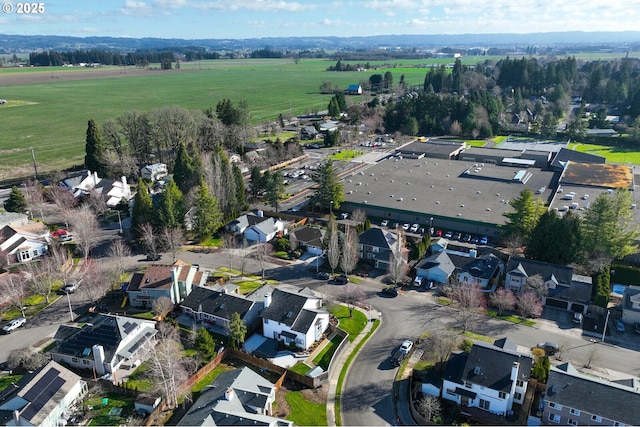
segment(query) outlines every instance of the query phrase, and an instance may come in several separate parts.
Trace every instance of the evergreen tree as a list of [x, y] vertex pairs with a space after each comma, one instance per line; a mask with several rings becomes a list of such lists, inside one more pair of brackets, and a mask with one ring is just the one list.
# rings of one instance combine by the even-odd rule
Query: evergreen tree
[[198, 188], [197, 199], [195, 205], [195, 223], [193, 229], [197, 236], [202, 241], [209, 237], [223, 225], [222, 222], [223, 216], [219, 209], [217, 200], [213, 195], [202, 179]]
[[233, 164], [232, 171], [235, 183], [235, 205], [233, 211], [234, 213], [238, 213], [248, 208], [248, 204], [246, 200], [246, 189], [242, 172], [239, 167], [235, 164]]
[[182, 199], [183, 197], [182, 193], [177, 186], [174, 180], [170, 180], [160, 198], [157, 219], [157, 225], [171, 229], [183, 227], [184, 221], [184, 208]]
[[264, 189], [263, 177], [259, 166], [254, 166], [251, 170], [249, 181], [250, 185], [250, 194], [255, 200], [258, 196]]
[[271, 174], [266, 182], [267, 182], [265, 192], [266, 190], [265, 198], [268, 203], [273, 206], [276, 212], [278, 212], [280, 196], [283, 194], [285, 189], [283, 176], [280, 172], [276, 172]]
[[238, 312], [234, 312], [232, 315], [232, 318], [229, 324], [229, 335], [232, 349], [238, 349], [244, 341], [247, 332], [247, 328], [244, 324]]
[[142, 224], [153, 221], [153, 204], [146, 185], [142, 178], [139, 178], [136, 194], [134, 198], [134, 204], [132, 210], [132, 229], [137, 231]]
[[215, 349], [216, 345], [213, 337], [205, 327], [200, 327], [197, 332], [196, 341], [196, 347], [202, 358], [206, 361], [210, 361], [215, 355]]
[[24, 213], [28, 211], [28, 205], [24, 194], [17, 186], [13, 186], [10, 193], [8, 199], [4, 203], [4, 209], [8, 212], [13, 212]]
[[545, 208], [540, 198], [535, 197], [533, 193], [530, 189], [525, 189], [520, 192], [518, 197], [509, 201], [514, 210], [503, 214], [508, 219], [504, 225], [505, 237], [517, 235], [521, 237], [527, 242], [532, 231], [535, 227], [540, 217], [544, 213]]
[[86, 135], [85, 159], [84, 160], [86, 168], [92, 172], [96, 172], [99, 176], [106, 177], [107, 172], [106, 148], [104, 143], [101, 138], [99, 130], [94, 120], [89, 119]]
[[312, 176], [313, 181], [317, 184], [317, 188], [311, 198], [311, 202], [312, 206], [323, 208], [325, 209], [333, 205], [333, 209], [339, 209], [344, 200], [343, 187], [339, 180], [338, 174], [332, 160], [329, 159], [320, 165], [316, 171]]
[[199, 156], [192, 157], [189, 153], [185, 144], [181, 142], [179, 146], [175, 161], [173, 178], [181, 192], [185, 194], [198, 184], [202, 176], [202, 165]]
[[340, 116], [340, 109], [337, 102], [335, 97], [332, 97], [328, 105], [328, 115], [335, 118]]
[[338, 92], [335, 96], [336, 101], [340, 110], [340, 112], [344, 112], [347, 108], [345, 94], [344, 96], [344, 92]]

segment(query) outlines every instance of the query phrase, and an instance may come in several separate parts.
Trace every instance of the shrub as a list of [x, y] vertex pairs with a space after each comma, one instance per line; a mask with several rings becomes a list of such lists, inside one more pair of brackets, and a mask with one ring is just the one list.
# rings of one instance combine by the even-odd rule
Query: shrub
[[273, 243], [274, 249], [274, 250], [280, 252], [285, 251], [289, 251], [290, 247], [290, 243], [288, 239], [287, 239], [283, 237], [278, 239]]

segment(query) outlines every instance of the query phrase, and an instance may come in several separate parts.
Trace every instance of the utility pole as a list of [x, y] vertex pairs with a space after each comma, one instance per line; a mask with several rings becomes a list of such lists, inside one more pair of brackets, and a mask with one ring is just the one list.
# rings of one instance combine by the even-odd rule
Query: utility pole
[[37, 166], [35, 158], [35, 155], [33, 147], [31, 147], [31, 153], [34, 169], [35, 174], [35, 178], [38, 182], [39, 180], [38, 175]]

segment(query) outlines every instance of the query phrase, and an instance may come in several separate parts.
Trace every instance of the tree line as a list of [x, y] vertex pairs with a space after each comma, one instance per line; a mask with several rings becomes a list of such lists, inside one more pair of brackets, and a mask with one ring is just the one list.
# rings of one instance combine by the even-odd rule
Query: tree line
[[151, 63], [176, 62], [176, 57], [173, 51], [158, 51], [121, 53], [105, 50], [92, 49], [90, 50], [56, 51], [56, 50], [33, 52], [29, 53], [29, 64], [35, 66], [61, 66], [66, 64], [93, 63], [98, 63], [102, 65], [127, 66], [147, 66]]

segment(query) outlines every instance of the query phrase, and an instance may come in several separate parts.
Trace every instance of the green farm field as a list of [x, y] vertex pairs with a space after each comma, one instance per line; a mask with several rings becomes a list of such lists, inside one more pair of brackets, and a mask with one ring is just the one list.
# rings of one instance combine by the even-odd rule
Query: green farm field
[[[180, 70], [163, 71], [116, 67], [105, 67], [98, 69], [85, 69], [57, 67], [0, 69], [0, 98], [10, 102], [0, 107], [0, 180], [32, 175], [30, 147], [34, 148], [39, 171], [56, 170], [83, 163], [85, 136], [88, 119], [94, 119], [100, 125], [107, 120], [116, 118], [130, 110], [147, 111], [169, 105], [177, 105], [188, 109], [201, 110], [214, 107], [222, 98], [229, 98], [235, 103], [245, 99], [250, 107], [252, 124], [275, 119], [281, 113], [291, 112], [295, 114], [326, 109], [331, 95], [319, 94], [319, 85], [326, 80], [342, 88], [368, 79], [374, 72], [328, 72], [324, 70], [334, 61], [308, 60], [296, 64], [289, 60], [231, 60], [227, 61], [204, 61], [182, 64]], [[422, 85], [426, 71], [408, 66], [391, 70], [396, 83], [403, 73], [408, 84]]]

